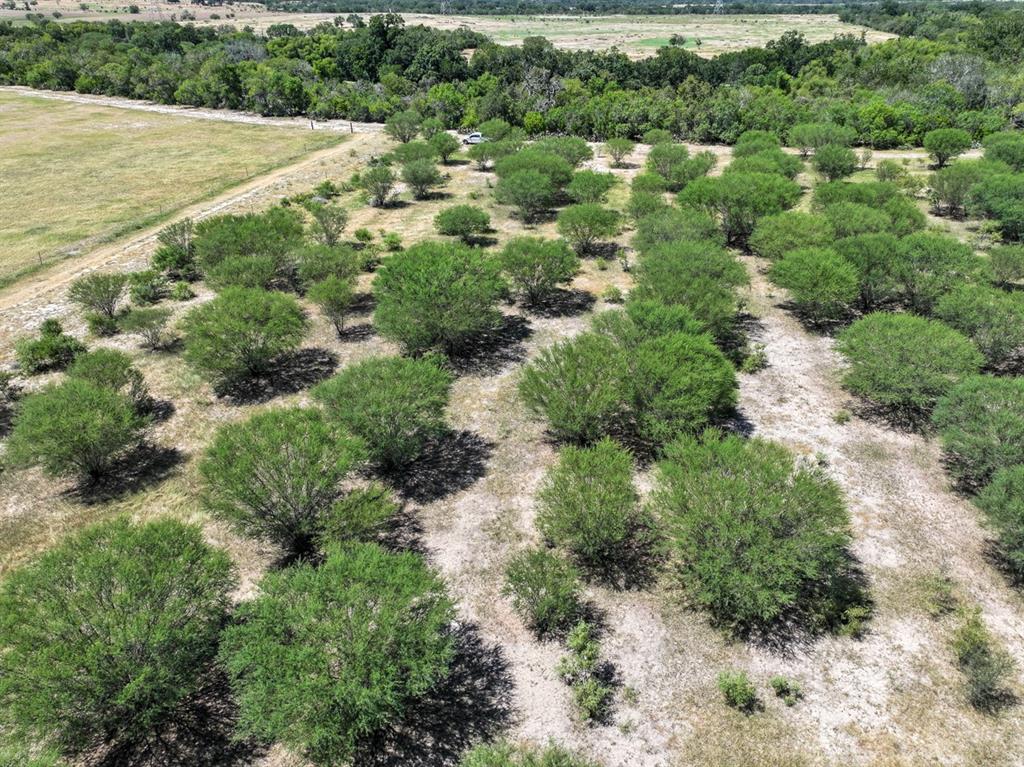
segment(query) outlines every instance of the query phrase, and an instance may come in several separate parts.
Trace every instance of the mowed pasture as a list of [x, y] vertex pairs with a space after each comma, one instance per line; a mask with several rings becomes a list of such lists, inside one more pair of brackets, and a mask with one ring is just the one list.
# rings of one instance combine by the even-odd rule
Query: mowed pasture
[[[422, 14], [402, 13], [408, 25], [420, 24], [443, 29], [455, 29], [465, 26], [489, 36], [499, 44], [518, 45], [527, 37], [544, 36], [557, 47], [568, 50], [605, 50], [615, 47], [633, 58], [652, 56], [675, 35], [684, 37], [683, 47], [705, 57], [765, 44], [790, 30], [802, 33], [809, 42], [825, 41], [842, 34], [865, 35], [868, 42], [879, 42], [894, 36], [887, 33], [840, 21], [835, 14], [712, 15], [486, 15], [482, 16]], [[57, 0], [40, 0], [32, 12], [48, 15], [59, 10], [62, 20], [104, 21], [119, 18], [126, 21], [163, 21], [182, 18], [183, 10], [195, 16], [194, 24], [250, 26], [260, 33], [275, 24], [292, 24], [304, 31], [323, 23], [332, 23], [340, 14], [270, 11], [258, 4], [237, 4], [229, 7], [158, 2], [145, 4], [138, 14], [129, 14], [123, 4], [109, 0], [86, 3], [85, 9]], [[0, 19], [24, 20], [25, 12], [0, 10]]]
[[251, 177], [293, 162], [309, 152], [335, 144], [342, 139], [336, 134], [290, 128], [192, 120], [187, 117], [129, 111], [90, 104], [60, 102], [14, 93], [0, 93], [0, 193], [5, 211], [0, 223], [0, 285], [8, 284], [26, 274], [59, 259], [83, 253], [98, 244], [159, 221], [185, 206], [208, 198]]

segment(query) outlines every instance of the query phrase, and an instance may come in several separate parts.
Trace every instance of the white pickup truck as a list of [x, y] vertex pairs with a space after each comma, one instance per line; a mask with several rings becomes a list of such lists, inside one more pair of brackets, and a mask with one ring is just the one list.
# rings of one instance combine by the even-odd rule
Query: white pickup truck
[[487, 139], [479, 132], [472, 132], [463, 138], [463, 144], [479, 144], [485, 142]]

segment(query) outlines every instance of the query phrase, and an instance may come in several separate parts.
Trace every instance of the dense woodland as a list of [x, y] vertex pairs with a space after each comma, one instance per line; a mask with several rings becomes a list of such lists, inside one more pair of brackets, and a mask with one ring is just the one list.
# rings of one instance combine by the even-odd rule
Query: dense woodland
[[[521, 47], [498, 46], [471, 30], [447, 31], [405, 25], [396, 14], [341, 20], [303, 33], [288, 25], [271, 26], [266, 36], [226, 28], [213, 29], [166, 23], [39, 23], [28, 26], [0, 25], [0, 83], [151, 99], [163, 103], [242, 109], [266, 115], [300, 115], [379, 122], [407, 108], [440, 120], [446, 128], [474, 128], [488, 119], [502, 119], [533, 134], [564, 133], [594, 139], [617, 137], [637, 138], [651, 128], [667, 129], [676, 138], [704, 143], [732, 143], [747, 129], [771, 130], [787, 141], [791, 125], [825, 121], [852, 129], [855, 143], [876, 148], [919, 146], [926, 132], [940, 128], [962, 128], [975, 140], [1015, 125], [1022, 117], [1024, 81], [1019, 65], [1024, 10], [977, 11], [960, 11], [944, 34], [908, 37], [872, 47], [851, 36], [811, 45], [793, 33], [765, 46], [705, 59], [677, 46], [666, 46], [651, 58], [634, 62], [619, 52], [559, 51], [543, 38], [528, 38]], [[921, 11], [937, 25], [947, 18], [946, 12]]]

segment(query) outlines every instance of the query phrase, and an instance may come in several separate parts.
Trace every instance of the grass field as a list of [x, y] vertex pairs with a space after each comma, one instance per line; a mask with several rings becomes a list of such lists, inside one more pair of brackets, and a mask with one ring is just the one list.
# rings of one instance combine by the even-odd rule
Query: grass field
[[[465, 26], [488, 35], [500, 44], [515, 45], [530, 36], [546, 36], [559, 48], [575, 50], [588, 49], [604, 50], [615, 46], [633, 58], [651, 56], [675, 34], [685, 38], [684, 47], [707, 57], [752, 46], [760, 46], [790, 30], [798, 31], [812, 42], [827, 40], [838, 34], [865, 34], [869, 42], [879, 42], [893, 35], [842, 22], [833, 14], [756, 15], [720, 15], [490, 16], [403, 14], [408, 24], [421, 24], [447, 29]], [[120, 18], [127, 20], [170, 20], [172, 16], [180, 19], [183, 9], [194, 15], [196, 24], [250, 26], [262, 32], [271, 24], [290, 23], [307, 30], [323, 22], [332, 23], [337, 14], [307, 14], [270, 11], [259, 5], [242, 3], [227, 7], [154, 2], [143, 5], [139, 14], [128, 15], [124, 5], [116, 0], [94, 0], [84, 9], [63, 0], [39, 0], [32, 12], [49, 14], [58, 9], [63, 20], [81, 19], [98, 21]], [[25, 11], [0, 11], [0, 19], [25, 20]]]
[[339, 142], [339, 135], [295, 129], [191, 120], [176, 116], [135, 112], [101, 106], [60, 102], [16, 94], [0, 93], [0, 197], [3, 201], [3, 216], [0, 222], [0, 285], [8, 284], [33, 269], [156, 221], [187, 205], [209, 197], [252, 176], [292, 162], [308, 152]]

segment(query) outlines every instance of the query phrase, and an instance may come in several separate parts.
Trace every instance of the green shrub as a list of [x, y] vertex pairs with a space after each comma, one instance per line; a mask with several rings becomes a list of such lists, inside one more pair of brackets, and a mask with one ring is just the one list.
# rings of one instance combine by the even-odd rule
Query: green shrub
[[131, 302], [137, 305], [144, 305], [156, 303], [163, 299], [166, 294], [167, 285], [165, 276], [159, 271], [151, 269], [128, 273], [128, 283], [129, 295]]
[[654, 128], [656, 129], [650, 129], [643, 134], [642, 139], [642, 143], [652, 146], [672, 142], [674, 139], [673, 135], [667, 130]]
[[794, 182], [776, 174], [738, 173], [722, 174], [715, 178], [703, 178], [695, 180], [680, 193], [679, 200], [684, 207], [696, 207], [719, 217], [723, 231], [731, 244], [744, 245], [759, 219], [765, 216], [779, 213], [795, 204], [800, 196], [800, 187]]
[[48, 476], [94, 481], [109, 473], [116, 463], [140, 443], [147, 422], [129, 398], [108, 387], [99, 386], [82, 379], [68, 379], [62, 383], [48, 386], [39, 392], [28, 396], [21, 402], [7, 449], [7, 460], [13, 465], [39, 465]]
[[929, 181], [931, 192], [930, 196], [934, 207], [938, 212], [943, 212], [951, 216], [957, 216], [965, 212], [971, 189], [984, 178], [986, 172], [979, 162], [958, 161], [933, 173]]
[[206, 283], [215, 290], [220, 291], [230, 287], [265, 290], [270, 288], [278, 278], [279, 262], [274, 256], [266, 255], [256, 256], [230, 256], [207, 268], [205, 275]]
[[338, 430], [328, 423], [320, 411], [306, 408], [266, 410], [242, 422], [221, 427], [198, 467], [204, 482], [204, 500], [210, 509], [245, 534], [271, 541], [290, 552], [304, 554], [310, 550], [322, 518], [340, 493], [342, 482], [363, 462], [365, 450], [361, 441]]
[[422, 159], [409, 162], [402, 166], [401, 175], [403, 181], [411, 190], [415, 199], [420, 200], [428, 199], [435, 188], [443, 184], [444, 179], [432, 160]]
[[453, 156], [459, 152], [461, 145], [458, 139], [447, 132], [441, 131], [429, 137], [428, 142], [432, 150], [441, 160], [445, 164], [450, 163]]
[[90, 527], [68, 538], [32, 562], [6, 576], [0, 590], [0, 675], [4, 679], [0, 695], [11, 721], [40, 739], [52, 740], [66, 753], [79, 753], [100, 743], [115, 745], [141, 742], [151, 737], [206, 680], [235, 581], [229, 557], [205, 544], [200, 529], [167, 519], [139, 525], [120, 519]]
[[903, 299], [911, 310], [921, 314], [931, 314], [939, 297], [961, 283], [983, 279], [985, 263], [976, 256], [971, 247], [960, 242], [951, 236], [927, 232], [920, 232], [901, 239], [896, 277]]
[[192, 280], [198, 276], [193, 244], [195, 234], [193, 221], [187, 218], [167, 226], [158, 233], [157, 238], [159, 244], [151, 260], [151, 265], [155, 269], [166, 273], [169, 279], [178, 280]]
[[173, 284], [170, 291], [170, 299], [177, 301], [186, 301], [195, 297], [195, 294], [188, 282], [182, 281], [178, 281]]
[[574, 172], [572, 179], [566, 188], [567, 193], [576, 203], [599, 203], [604, 202], [610, 189], [617, 183], [614, 175], [610, 173], [604, 173], [588, 170]]
[[85, 345], [63, 332], [63, 327], [57, 319], [48, 319], [42, 323], [39, 338], [19, 338], [15, 344], [15, 352], [19, 366], [26, 374], [31, 375], [52, 370], [59, 370], [68, 366], [77, 356], [85, 351]]
[[899, 186], [891, 182], [872, 182], [854, 183], [842, 181], [836, 181], [816, 185], [812, 202], [814, 209], [820, 210], [834, 204], [842, 202], [859, 204], [874, 208], [881, 208], [890, 200], [902, 194]]
[[999, 647], [982, 621], [980, 610], [975, 609], [965, 612], [954, 635], [952, 645], [959, 666], [964, 675], [968, 702], [976, 708], [985, 711], [994, 711], [1011, 699], [1012, 695], [1007, 688], [1015, 669], [1012, 658]]
[[849, 543], [848, 516], [839, 487], [817, 469], [795, 464], [793, 457], [783, 446], [759, 439], [746, 440], [708, 430], [701, 440], [686, 436], [666, 447], [657, 472], [657, 485], [651, 500], [654, 512], [666, 527], [680, 580], [695, 602], [710, 611], [716, 622], [741, 630], [766, 625], [793, 613], [826, 623], [836, 616], [824, 614], [836, 608], [829, 595], [846, 575], [846, 549]]
[[424, 141], [410, 141], [410, 142], [398, 145], [386, 157], [388, 161], [402, 165], [412, 162], [425, 160], [432, 163], [437, 159], [438, 155], [432, 146], [428, 143]]
[[860, 308], [865, 311], [869, 311], [893, 300], [898, 294], [899, 240], [888, 232], [858, 235], [837, 240], [834, 244], [834, 249], [840, 256], [855, 267], [858, 273], [859, 295]]
[[369, 168], [362, 174], [360, 184], [369, 196], [371, 205], [375, 207], [384, 207], [389, 205], [395, 191], [396, 179], [392, 170], [385, 165], [379, 164]]
[[604, 720], [611, 703], [612, 689], [599, 675], [600, 670], [599, 666], [600, 644], [593, 635], [593, 630], [588, 622], [580, 620], [568, 634], [566, 643], [570, 653], [561, 659], [556, 669], [559, 675], [572, 689], [574, 703], [580, 719], [587, 722]]
[[754, 685], [744, 671], [725, 671], [720, 673], [717, 678], [717, 685], [724, 698], [727, 705], [745, 713], [751, 713], [757, 709], [759, 703]]
[[609, 285], [601, 293], [601, 299], [607, 303], [612, 304], [621, 304], [625, 299], [623, 293], [617, 286]]
[[873, 233], [889, 232], [892, 221], [884, 212], [864, 204], [848, 202], [840, 202], [826, 207], [823, 212], [824, 216], [832, 227], [837, 238], [843, 238]]
[[881, 182], [901, 182], [908, 176], [908, 172], [906, 168], [896, 160], [892, 159], [883, 159], [878, 162], [876, 166], [875, 173], [876, 179]]
[[685, 333], [698, 335], [704, 332], [701, 324], [687, 307], [680, 305], [667, 305], [657, 301], [638, 299], [630, 297], [623, 310], [607, 311], [596, 315], [592, 322], [593, 330], [610, 337], [620, 346], [627, 350], [635, 349], [643, 342], [674, 333]]
[[276, 741], [300, 751], [316, 764], [343, 764], [351, 760], [360, 739], [377, 731], [403, 714], [410, 700], [422, 695], [447, 674], [453, 653], [449, 630], [455, 613], [441, 580], [428, 569], [419, 556], [411, 553], [387, 553], [374, 544], [354, 544], [329, 551], [320, 567], [302, 564], [268, 574], [261, 583], [260, 596], [238, 607], [238, 622], [228, 627], [222, 635], [221, 660], [228, 673], [239, 708], [238, 733]]
[[419, 132], [423, 119], [422, 115], [418, 112], [410, 109], [396, 112], [389, 117], [385, 124], [385, 132], [391, 137], [404, 144], [412, 141]]
[[345, 319], [354, 301], [354, 293], [351, 280], [335, 276], [330, 276], [308, 287], [307, 298], [318, 307], [322, 313], [332, 324], [340, 338], [343, 332]]
[[562, 157], [551, 152], [538, 148], [530, 147], [501, 158], [496, 161], [494, 171], [500, 179], [505, 179], [523, 172], [530, 171], [546, 176], [553, 192], [562, 189], [570, 183], [573, 173], [574, 165]]
[[1003, 245], [992, 248], [989, 254], [989, 261], [991, 270], [995, 279], [1002, 284], [1012, 284], [1024, 279], [1024, 245]]
[[900, 195], [889, 200], [882, 206], [882, 210], [890, 219], [888, 231], [897, 236], [902, 237], [925, 229], [927, 222], [926, 216], [914, 201], [906, 196]]
[[455, 244], [424, 242], [390, 258], [376, 274], [373, 291], [378, 301], [374, 321], [381, 335], [400, 344], [405, 351], [413, 354], [436, 348], [450, 354], [459, 351], [500, 325], [502, 317], [496, 305], [506, 289], [496, 260], [479, 250]]
[[585, 161], [593, 159], [593, 152], [585, 140], [577, 136], [548, 136], [535, 141], [529, 148], [530, 152], [548, 153], [562, 159], [574, 169]]
[[1002, 560], [1018, 579], [1024, 577], [1024, 465], [1016, 465], [997, 469], [992, 476], [990, 483], [981, 490], [976, 497], [976, 503], [984, 513], [990, 526], [996, 531]]
[[970, 134], [965, 130], [954, 128], [942, 128], [928, 131], [923, 138], [922, 145], [939, 168], [945, 167], [950, 160], [966, 151], [971, 147], [972, 141]]
[[790, 707], [796, 704], [802, 697], [802, 691], [799, 684], [782, 676], [775, 676], [770, 679], [769, 683], [777, 697], [781, 699], [786, 705]]
[[1024, 138], [1019, 131], [1007, 131], [988, 135], [983, 141], [985, 159], [998, 161], [1007, 164], [1016, 172], [1024, 172]]
[[347, 281], [353, 280], [360, 272], [363, 259], [363, 254], [348, 246], [335, 246], [313, 245], [296, 250], [292, 255], [299, 284], [304, 290], [308, 290], [313, 284], [332, 278], [337, 278]]
[[489, 232], [491, 225], [490, 215], [484, 209], [471, 205], [459, 205], [447, 208], [439, 213], [434, 220], [435, 227], [440, 234], [448, 236], [455, 236], [468, 243], [472, 241], [475, 236]]
[[309, 322], [294, 297], [280, 293], [234, 287], [223, 290], [215, 299], [193, 309], [182, 322], [186, 361], [216, 385], [267, 372], [276, 357], [296, 349], [304, 336]]
[[812, 164], [815, 170], [829, 182], [836, 181], [850, 176], [857, 170], [858, 164], [857, 158], [854, 152], [846, 146], [830, 144], [822, 146], [816, 150], [812, 159]]
[[507, 567], [504, 592], [511, 600], [515, 610], [538, 636], [557, 635], [567, 630], [577, 619], [581, 611], [579, 575], [572, 565], [554, 552], [544, 549], [530, 549], [513, 556]]
[[1020, 295], [981, 285], [960, 285], [951, 292], [941, 297], [935, 307], [935, 315], [973, 340], [984, 356], [989, 367], [996, 369], [1005, 369], [1013, 364], [1019, 365], [1021, 353], [1024, 349], [1024, 300]]
[[699, 242], [725, 244], [715, 221], [706, 213], [690, 209], [677, 209], [664, 207], [660, 210], [636, 221], [636, 232], [633, 238], [633, 247], [642, 254], [662, 245], [672, 244], [684, 240]]
[[646, 164], [647, 170], [657, 174], [668, 181], [673, 169], [690, 159], [689, 149], [684, 145], [665, 142], [653, 145], [647, 155]]
[[612, 159], [612, 166], [618, 168], [623, 166], [623, 161], [625, 157], [632, 153], [635, 147], [634, 142], [627, 138], [610, 138], [604, 145], [604, 150]]
[[997, 173], [989, 175], [972, 188], [969, 198], [969, 209], [973, 215], [994, 219], [996, 228], [1005, 240], [1018, 241], [1024, 239], [1024, 173]]
[[859, 274], [856, 268], [833, 250], [822, 248], [805, 248], [788, 252], [783, 259], [774, 263], [770, 273], [772, 282], [788, 290], [796, 310], [813, 323], [835, 322], [846, 316], [859, 294]]
[[338, 205], [310, 202], [305, 206], [313, 220], [310, 227], [310, 235], [319, 244], [328, 247], [333, 247], [339, 244], [348, 222], [348, 212]]
[[383, 529], [398, 512], [400, 507], [387, 487], [378, 483], [373, 483], [367, 487], [353, 490], [332, 504], [321, 517], [318, 537], [321, 550], [326, 550], [333, 545], [353, 541], [368, 541]]
[[984, 486], [998, 469], [1024, 463], [1024, 379], [987, 376], [972, 376], [964, 379], [950, 389], [938, 402], [933, 415], [933, 423], [941, 435], [948, 469], [960, 485], [975, 489]]
[[406, 465], [419, 456], [427, 440], [446, 430], [446, 410], [452, 376], [428, 359], [415, 360], [397, 357], [374, 357], [345, 368], [341, 373], [315, 387], [312, 395], [325, 406], [327, 419], [363, 440], [372, 459], [388, 470]]
[[507, 743], [478, 746], [468, 751], [459, 763], [459, 767], [601, 767], [596, 763], [583, 759], [556, 745], [549, 745], [542, 748], [511, 745]]
[[774, 148], [736, 158], [725, 168], [724, 173], [760, 173], [777, 174], [791, 179], [796, 177], [803, 168], [803, 163], [799, 158], [784, 152], [778, 148]]
[[836, 237], [833, 227], [828, 219], [820, 215], [797, 211], [786, 211], [760, 219], [749, 237], [748, 246], [752, 252], [759, 256], [773, 260], [778, 260], [791, 251], [804, 248], [818, 248], [830, 245]]
[[67, 371], [67, 378], [81, 380], [105, 388], [127, 397], [138, 411], [143, 412], [150, 401], [143, 374], [133, 365], [131, 358], [125, 353], [118, 350], [101, 348], [78, 355]]
[[515, 172], [500, 178], [494, 190], [495, 200], [501, 204], [509, 205], [517, 209], [517, 215], [525, 222], [533, 221], [539, 214], [551, 207], [554, 201], [555, 190], [550, 177], [537, 170], [528, 169]]
[[634, 189], [630, 194], [626, 207], [626, 214], [634, 221], [639, 221], [646, 217], [668, 210], [670, 207], [665, 200], [663, 194], [641, 191]]
[[649, 541], [649, 521], [639, 510], [637, 492], [633, 483], [633, 460], [629, 453], [610, 440], [606, 438], [590, 448], [566, 447], [561, 451], [558, 464], [549, 470], [538, 496], [539, 506], [536, 524], [547, 540], [568, 550], [586, 569], [604, 573], [614, 572], [637, 556]]
[[85, 311], [110, 320], [115, 318], [128, 281], [128, 276], [124, 274], [106, 273], [93, 273], [77, 279], [70, 286], [68, 292], [69, 299]]
[[557, 223], [559, 233], [572, 244], [578, 253], [588, 253], [599, 240], [609, 238], [618, 233], [619, 225], [619, 214], [615, 211], [604, 208], [598, 204], [589, 203], [570, 206], [559, 213]]
[[172, 313], [170, 309], [158, 307], [145, 307], [143, 308], [133, 308], [118, 319], [121, 330], [126, 333], [139, 335], [142, 340], [142, 346], [151, 350], [157, 350], [167, 345], [168, 341], [165, 334], [165, 330]]
[[662, 194], [668, 190], [668, 181], [661, 175], [653, 171], [648, 170], [637, 174], [632, 180], [630, 188], [632, 192], [642, 192]]
[[792, 126], [788, 132], [789, 145], [799, 149], [802, 156], [807, 157], [812, 151], [829, 145], [848, 146], [853, 143], [856, 138], [856, 131], [846, 126], [829, 123], [801, 123]]
[[675, 304], [687, 306], [702, 325], [718, 342], [726, 342], [732, 338], [738, 307], [736, 288], [746, 284], [748, 277], [745, 269], [732, 254], [713, 243], [680, 242], [658, 247], [646, 254], [635, 271], [636, 287], [631, 295], [638, 299], [653, 299], [669, 305]]
[[536, 237], [517, 237], [510, 240], [501, 251], [499, 258], [501, 268], [512, 284], [513, 289], [529, 303], [534, 304], [543, 300], [554, 292], [558, 284], [569, 282], [579, 270], [579, 259], [563, 240], [547, 240]]
[[283, 263], [288, 253], [301, 245], [304, 235], [304, 228], [301, 213], [293, 209], [276, 207], [259, 214], [225, 215], [208, 218], [196, 224], [193, 245], [196, 262], [204, 273], [224, 259], [236, 256], [257, 256], [272, 257], [277, 264]]
[[938, 321], [904, 314], [872, 313], [857, 321], [838, 336], [837, 348], [847, 359], [849, 367], [843, 378], [844, 387], [890, 414], [895, 419], [916, 425], [929, 416], [937, 401], [962, 379], [974, 374], [980, 369], [983, 358], [971, 341], [957, 331]]

